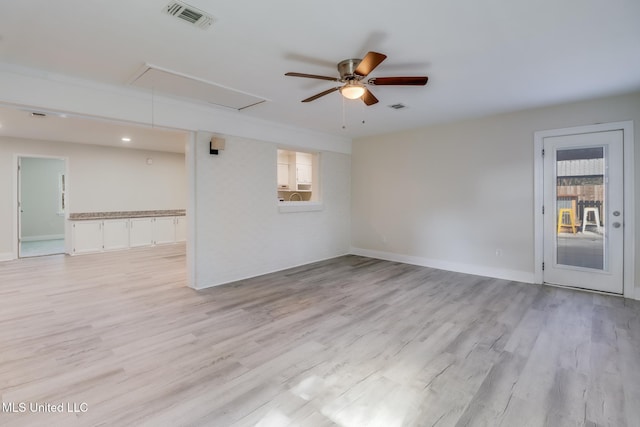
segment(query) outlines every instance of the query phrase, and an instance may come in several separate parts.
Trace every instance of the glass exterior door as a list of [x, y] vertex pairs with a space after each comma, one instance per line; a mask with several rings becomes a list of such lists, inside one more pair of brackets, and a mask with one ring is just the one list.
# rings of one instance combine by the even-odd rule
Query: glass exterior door
[[545, 282], [615, 293], [623, 293], [623, 231], [622, 210], [623, 204], [622, 131], [604, 132], [545, 138], [544, 182], [545, 218], [544, 255], [545, 266], [543, 274]]

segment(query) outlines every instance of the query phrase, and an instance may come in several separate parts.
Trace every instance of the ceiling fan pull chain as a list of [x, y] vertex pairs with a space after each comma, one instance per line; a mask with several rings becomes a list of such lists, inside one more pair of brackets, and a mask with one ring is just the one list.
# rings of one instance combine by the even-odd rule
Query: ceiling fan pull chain
[[342, 129], [346, 129], [346, 108], [345, 104], [346, 102], [344, 97], [340, 97], [342, 98]]

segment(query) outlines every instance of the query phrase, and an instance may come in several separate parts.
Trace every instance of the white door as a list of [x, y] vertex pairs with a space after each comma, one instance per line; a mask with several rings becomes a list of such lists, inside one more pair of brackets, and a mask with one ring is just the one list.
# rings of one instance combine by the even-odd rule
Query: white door
[[17, 246], [17, 252], [18, 258], [22, 258], [22, 215], [23, 211], [22, 204], [22, 196], [21, 173], [21, 159], [19, 156], [18, 158], [17, 175], [16, 179], [17, 185], [17, 198], [18, 196], [17, 205], [17, 235], [18, 239]]
[[619, 294], [623, 293], [624, 220], [623, 173], [623, 131], [615, 130], [544, 138], [544, 263], [543, 282]]
[[17, 161], [17, 246], [18, 258], [47, 255], [62, 254], [65, 250], [65, 199], [66, 195], [65, 168], [65, 159], [41, 156], [18, 156]]

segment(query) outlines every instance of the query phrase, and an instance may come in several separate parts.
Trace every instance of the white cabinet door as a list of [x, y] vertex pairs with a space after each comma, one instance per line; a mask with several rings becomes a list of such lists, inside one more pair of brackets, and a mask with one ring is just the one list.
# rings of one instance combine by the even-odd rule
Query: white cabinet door
[[297, 164], [297, 184], [311, 184], [312, 180], [312, 166], [305, 164]]
[[177, 242], [181, 242], [186, 241], [187, 231], [186, 221], [186, 217], [182, 216], [178, 216], [180, 217], [175, 217], [175, 241]]
[[296, 152], [296, 164], [303, 164], [311, 166], [313, 162], [313, 157], [311, 153], [300, 152]]
[[123, 219], [103, 220], [103, 244], [104, 250], [114, 250], [125, 249], [129, 247], [129, 219]]
[[154, 218], [153, 227], [153, 238], [154, 244], [162, 244], [175, 243], [175, 231], [176, 227], [174, 221], [176, 217], [160, 217]]
[[287, 164], [277, 163], [277, 182], [278, 188], [289, 188], [290, 183], [289, 182], [289, 165]]
[[298, 184], [312, 184], [312, 170], [313, 158], [310, 153], [296, 152], [296, 178]]
[[132, 218], [130, 221], [130, 247], [152, 246], [153, 242], [153, 218]]
[[72, 254], [78, 254], [100, 252], [103, 248], [103, 238], [102, 221], [74, 221], [72, 228]]

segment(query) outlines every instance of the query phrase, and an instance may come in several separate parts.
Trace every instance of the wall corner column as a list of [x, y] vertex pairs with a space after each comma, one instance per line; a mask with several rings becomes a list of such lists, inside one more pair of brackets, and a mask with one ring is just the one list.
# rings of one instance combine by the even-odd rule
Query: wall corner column
[[196, 132], [190, 132], [188, 140], [185, 147], [185, 169], [187, 176], [187, 207], [186, 211], [187, 225], [186, 259], [187, 263], [187, 285], [191, 288], [198, 289], [197, 282], [196, 250], [197, 246], [197, 205], [196, 188], [197, 184], [196, 175]]

